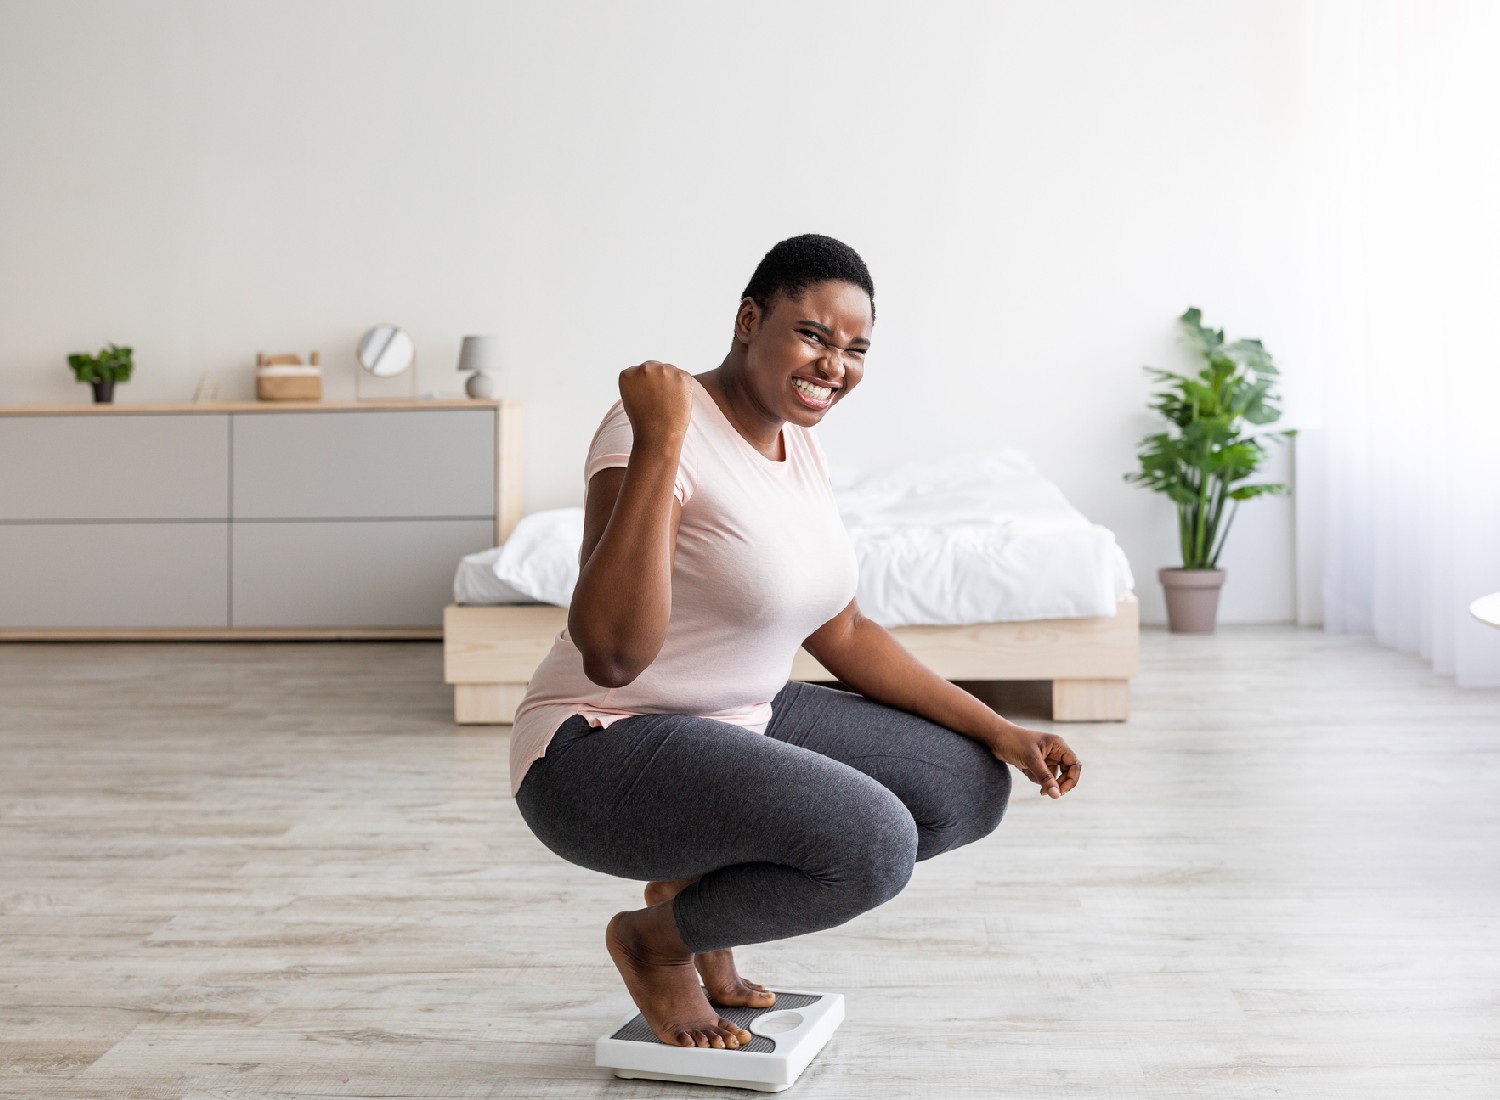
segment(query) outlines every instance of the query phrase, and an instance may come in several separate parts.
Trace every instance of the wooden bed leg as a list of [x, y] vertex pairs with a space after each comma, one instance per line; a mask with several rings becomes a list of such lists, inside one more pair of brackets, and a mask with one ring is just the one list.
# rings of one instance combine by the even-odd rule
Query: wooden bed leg
[[513, 724], [517, 708], [524, 697], [527, 684], [506, 684], [460, 683], [454, 685], [454, 720], [456, 724]]
[[1130, 703], [1130, 680], [1052, 680], [1052, 716], [1054, 721], [1122, 721], [1128, 719]]

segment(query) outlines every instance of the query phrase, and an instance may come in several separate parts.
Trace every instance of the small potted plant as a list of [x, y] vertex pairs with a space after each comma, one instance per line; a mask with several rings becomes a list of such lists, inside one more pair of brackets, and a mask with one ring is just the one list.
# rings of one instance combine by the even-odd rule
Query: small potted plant
[[1161, 384], [1150, 407], [1168, 422], [1167, 430], [1145, 436], [1139, 445], [1140, 470], [1124, 477], [1168, 496], [1176, 504], [1182, 565], [1158, 570], [1167, 603], [1169, 630], [1181, 633], [1213, 633], [1220, 593], [1226, 574], [1216, 565], [1240, 502], [1267, 494], [1286, 494], [1287, 486], [1279, 483], [1247, 483], [1266, 456], [1265, 442], [1291, 437], [1295, 431], [1252, 431], [1249, 427], [1274, 423], [1282, 415], [1273, 389], [1278, 372], [1259, 339], [1242, 339], [1226, 345], [1222, 332], [1202, 327], [1200, 309], [1190, 308], [1178, 319], [1195, 353], [1204, 361], [1201, 370], [1190, 376], [1150, 367], [1142, 368]]
[[111, 343], [94, 355], [83, 353], [73, 353], [68, 356], [68, 364], [75, 374], [78, 382], [92, 384], [95, 403], [112, 403], [113, 389], [115, 381], [128, 381], [132, 371], [132, 349]]

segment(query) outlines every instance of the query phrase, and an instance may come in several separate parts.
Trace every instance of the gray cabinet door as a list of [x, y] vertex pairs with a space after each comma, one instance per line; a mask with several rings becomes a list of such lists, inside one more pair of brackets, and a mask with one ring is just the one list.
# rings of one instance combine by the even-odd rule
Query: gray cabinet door
[[84, 519], [228, 519], [228, 415], [199, 413], [190, 415], [155, 415], [143, 414], [0, 416], [0, 520]]
[[360, 518], [447, 518], [495, 516], [496, 416], [492, 407], [472, 410], [415, 410], [233, 414], [232, 506], [234, 519]]
[[493, 521], [485, 520], [237, 522], [233, 526], [233, 627], [441, 627], [443, 608], [452, 602], [454, 572], [460, 557], [493, 546]]
[[87, 523], [0, 524], [0, 628], [97, 628], [228, 627], [228, 524], [224, 522], [178, 522], [174, 523]]

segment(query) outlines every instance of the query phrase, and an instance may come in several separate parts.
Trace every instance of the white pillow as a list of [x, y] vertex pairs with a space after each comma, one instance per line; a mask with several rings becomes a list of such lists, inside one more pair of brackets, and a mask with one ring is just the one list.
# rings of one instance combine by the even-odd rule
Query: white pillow
[[584, 508], [567, 507], [533, 513], [520, 520], [496, 558], [493, 566], [495, 574], [501, 581], [537, 601], [564, 606], [570, 605], [579, 574], [578, 556], [581, 550], [584, 527]]

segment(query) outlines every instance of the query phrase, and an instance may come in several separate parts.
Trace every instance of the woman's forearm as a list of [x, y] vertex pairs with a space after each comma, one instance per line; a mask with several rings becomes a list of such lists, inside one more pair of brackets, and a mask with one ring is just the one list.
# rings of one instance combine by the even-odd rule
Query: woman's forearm
[[664, 641], [671, 609], [671, 579], [674, 554], [673, 537], [674, 485], [682, 441], [637, 439], [608, 523], [596, 546], [582, 565], [567, 619], [569, 632], [584, 658], [586, 675], [601, 686], [619, 687], [629, 683], [655, 659]]
[[907, 650], [885, 627], [860, 616], [833, 665], [824, 665], [846, 686], [867, 697], [920, 716], [989, 746], [997, 733], [1014, 726], [976, 696], [944, 678]]

